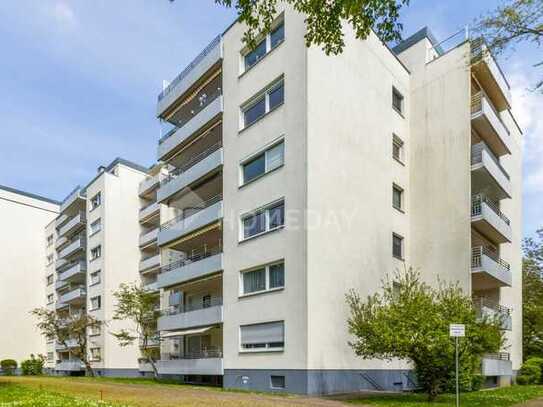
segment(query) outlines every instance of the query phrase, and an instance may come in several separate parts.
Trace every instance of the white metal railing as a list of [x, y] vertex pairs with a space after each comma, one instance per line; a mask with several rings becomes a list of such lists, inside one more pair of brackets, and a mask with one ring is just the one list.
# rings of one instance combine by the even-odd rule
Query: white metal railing
[[478, 268], [482, 267], [482, 257], [485, 256], [491, 259], [502, 267], [508, 271], [510, 271], [510, 265], [499, 257], [497, 253], [496, 253], [484, 246], [472, 247], [472, 268]]
[[508, 225], [510, 225], [510, 221], [500, 210], [498, 204], [483, 194], [477, 194], [472, 197], [472, 216], [480, 216], [482, 213], [482, 204], [485, 204], [498, 216]]
[[486, 152], [487, 154], [500, 170], [507, 180], [510, 180], [510, 176], [500, 163], [499, 160], [492, 152], [488, 147], [485, 142], [482, 141], [472, 146], [471, 155], [471, 165], [482, 163], [483, 161], [483, 152]]

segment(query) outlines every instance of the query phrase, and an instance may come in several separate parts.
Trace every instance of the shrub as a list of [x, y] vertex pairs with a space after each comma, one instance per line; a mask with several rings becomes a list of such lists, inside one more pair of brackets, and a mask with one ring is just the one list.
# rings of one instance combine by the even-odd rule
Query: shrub
[[525, 361], [519, 371], [519, 374], [517, 378], [517, 384], [541, 384], [543, 377], [542, 373], [543, 367], [543, 358], [532, 357]]
[[516, 378], [516, 384], [521, 385], [526, 385], [530, 384], [530, 379], [528, 376], [518, 375]]
[[1, 361], [0, 362], [0, 367], [5, 375], [12, 375], [17, 368], [18, 365], [16, 361], [12, 359], [6, 359]]
[[42, 355], [38, 355], [37, 359], [32, 353], [29, 359], [25, 360], [21, 363], [22, 375], [43, 375], [43, 369], [45, 361], [45, 357]]

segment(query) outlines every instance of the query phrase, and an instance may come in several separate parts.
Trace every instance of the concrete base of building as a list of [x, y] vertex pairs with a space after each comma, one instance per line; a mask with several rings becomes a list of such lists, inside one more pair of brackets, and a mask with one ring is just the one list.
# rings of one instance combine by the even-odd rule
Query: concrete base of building
[[117, 369], [113, 368], [98, 368], [94, 370], [96, 376], [105, 377], [133, 378], [142, 377], [141, 373], [136, 367], [135, 369], [125, 368], [126, 369], [121, 368]]
[[335, 394], [368, 391], [408, 391], [416, 388], [416, 382], [412, 371], [408, 370], [262, 370], [258, 369], [244, 370], [225, 369], [224, 376], [224, 387], [256, 391], [281, 392], [316, 395]]

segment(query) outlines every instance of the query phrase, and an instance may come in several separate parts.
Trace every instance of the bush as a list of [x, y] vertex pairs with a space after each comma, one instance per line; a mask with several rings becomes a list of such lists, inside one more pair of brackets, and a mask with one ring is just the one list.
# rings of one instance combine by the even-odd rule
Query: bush
[[530, 384], [530, 379], [528, 376], [518, 375], [516, 378], [516, 384], [521, 385], [526, 385]]
[[45, 357], [42, 355], [38, 355], [37, 359], [32, 353], [29, 359], [25, 360], [21, 363], [22, 375], [43, 375], [43, 369], [45, 361]]
[[525, 361], [519, 371], [519, 374], [517, 378], [517, 383], [522, 385], [523, 384], [538, 384], [542, 383], [543, 375], [542, 376], [543, 366], [543, 358], [532, 357]]
[[16, 370], [18, 365], [16, 361], [12, 359], [7, 359], [0, 361], [0, 367], [5, 375], [13, 375], [14, 371]]

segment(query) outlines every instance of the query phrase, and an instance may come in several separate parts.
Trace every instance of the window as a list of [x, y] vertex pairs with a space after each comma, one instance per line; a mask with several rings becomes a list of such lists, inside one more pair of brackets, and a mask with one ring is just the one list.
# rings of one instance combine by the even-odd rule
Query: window
[[273, 375], [270, 377], [271, 381], [270, 379], [271, 388], [274, 389], [284, 389], [285, 387], [285, 376], [281, 376]]
[[97, 310], [101, 308], [101, 296], [98, 296], [91, 298], [91, 310]]
[[284, 262], [283, 261], [272, 264], [255, 269], [241, 272], [241, 294], [244, 295], [268, 291], [285, 287], [284, 286]]
[[282, 20], [280, 24], [273, 28], [269, 34], [259, 42], [253, 50], [249, 52], [243, 57], [244, 61], [244, 69], [245, 71], [252, 67], [258, 62], [268, 53], [281, 43], [284, 39], [284, 23]]
[[91, 223], [90, 228], [90, 235], [92, 235], [100, 231], [101, 229], [101, 218], [100, 218], [95, 221]]
[[393, 256], [401, 260], [403, 260], [403, 249], [404, 251], [403, 244], [403, 237], [400, 236], [394, 233], [393, 234], [393, 243], [392, 252]]
[[90, 348], [91, 359], [94, 361], [100, 361], [101, 359], [101, 348]]
[[257, 95], [246, 107], [242, 107], [243, 121], [243, 127], [247, 127], [258, 120], [266, 114], [282, 104], [284, 101], [284, 82], [282, 78], [281, 80], [271, 86], [261, 94]]
[[52, 233], [51, 235], [47, 236], [46, 243], [47, 241], [47, 247], [51, 246], [53, 243], [54, 237]]
[[47, 284], [48, 286], [53, 284], [54, 280], [54, 278], [53, 274], [51, 274], [47, 276]]
[[249, 352], [270, 351], [281, 351], [284, 347], [284, 321], [280, 321], [276, 322], [272, 322], [240, 326], [240, 336], [241, 350]]
[[51, 254], [47, 256], [46, 261], [46, 265], [51, 265], [53, 262], [53, 254]]
[[393, 86], [392, 93], [392, 104], [394, 109], [401, 114], [403, 113], [403, 109], [404, 99], [403, 95], [394, 87]]
[[92, 197], [90, 203], [91, 207], [90, 209], [91, 211], [101, 205], [101, 194], [99, 191], [97, 194]]
[[242, 183], [245, 184], [277, 168], [281, 167], [284, 163], [284, 143], [282, 142], [270, 148], [242, 164], [242, 174], [243, 178]]
[[243, 232], [243, 239], [244, 239], [270, 231], [279, 228], [284, 225], [284, 201], [273, 204], [264, 209], [260, 210], [255, 213], [246, 216], [242, 218]]
[[90, 284], [88, 285], [95, 285], [100, 283], [101, 281], [101, 270], [97, 270], [99, 271], [92, 272], [90, 275]]
[[48, 305], [53, 304], [54, 300], [54, 294], [49, 294], [47, 297], [47, 303]]
[[47, 359], [50, 363], [51, 362], [54, 360], [54, 352], [48, 352], [47, 355]]
[[91, 326], [89, 331], [89, 335], [92, 336], [99, 336], [101, 333], [101, 326], [99, 325], [94, 325], [96, 326]]
[[398, 210], [403, 211], [403, 189], [395, 184], [393, 184], [393, 207]]
[[403, 163], [403, 142], [399, 137], [394, 134], [393, 135], [392, 149], [393, 151], [393, 158], [400, 162], [401, 163]]
[[93, 248], [92, 247], [91, 252], [90, 261], [92, 261], [98, 259], [100, 256], [101, 258], [101, 245], [100, 245]]

